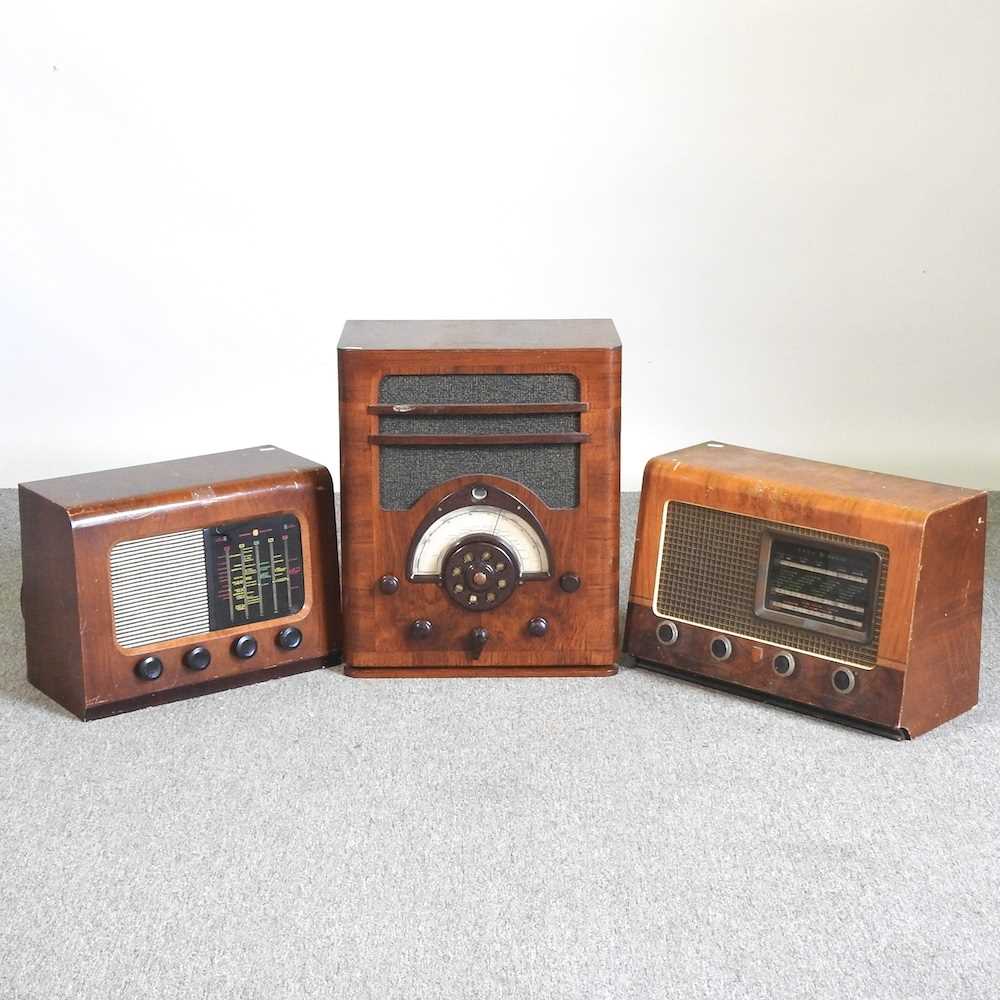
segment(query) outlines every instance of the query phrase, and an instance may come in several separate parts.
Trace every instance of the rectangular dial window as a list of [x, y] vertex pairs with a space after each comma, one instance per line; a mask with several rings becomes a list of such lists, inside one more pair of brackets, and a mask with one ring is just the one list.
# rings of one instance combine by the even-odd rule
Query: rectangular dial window
[[762, 618], [786, 623], [863, 643], [871, 639], [872, 623], [881, 570], [881, 559], [878, 553], [869, 549], [843, 547], [791, 537], [767, 534], [763, 540], [757, 596], [756, 614]]
[[205, 550], [209, 581], [209, 611], [213, 630], [278, 618], [299, 612], [305, 603], [301, 532], [298, 520], [291, 513], [257, 518], [251, 521], [221, 525], [205, 530]]

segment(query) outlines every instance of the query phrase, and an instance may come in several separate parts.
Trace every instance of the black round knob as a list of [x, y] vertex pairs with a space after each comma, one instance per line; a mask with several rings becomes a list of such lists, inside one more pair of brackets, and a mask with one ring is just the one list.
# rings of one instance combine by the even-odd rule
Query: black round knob
[[794, 656], [789, 653], [782, 652], [775, 655], [772, 662], [774, 671], [780, 676], [786, 677], [791, 675], [795, 670], [796, 664]]
[[721, 636], [717, 636], [710, 642], [710, 651], [713, 658], [719, 661], [723, 661], [727, 660], [732, 656], [733, 650], [732, 643], [727, 637]]
[[211, 661], [211, 655], [208, 649], [202, 646], [195, 646], [186, 652], [183, 658], [184, 665], [190, 669], [198, 671], [206, 669], [209, 665]]
[[418, 639], [425, 639], [429, 637], [433, 630], [433, 625], [431, 621], [426, 619], [418, 619], [413, 622], [410, 627], [410, 631], [413, 638]]
[[396, 593], [399, 588], [399, 582], [398, 578], [392, 575], [383, 575], [379, 580], [379, 588], [382, 593], [386, 595], [391, 595]]
[[548, 632], [548, 621], [543, 617], [536, 617], [531, 619], [528, 623], [527, 629], [529, 634], [534, 637], [542, 637]]
[[845, 694], [850, 692], [854, 689], [856, 682], [855, 674], [851, 670], [844, 668], [838, 668], [832, 674], [831, 681], [834, 688], [838, 693]]
[[163, 665], [161, 660], [155, 656], [147, 656], [137, 662], [134, 669], [138, 677], [145, 680], [155, 680], [159, 678], [163, 671]]
[[232, 651], [237, 658], [246, 659], [252, 658], [256, 654], [258, 646], [256, 639], [249, 635], [241, 635], [232, 643]]
[[301, 643], [303, 637], [301, 632], [298, 628], [291, 626], [280, 629], [276, 637], [276, 642], [279, 647], [283, 649], [290, 650], [297, 648]]
[[578, 575], [574, 573], [566, 573], [561, 576], [559, 581], [561, 589], [568, 593], [572, 593], [580, 589], [582, 581]]
[[657, 625], [656, 632], [656, 637], [659, 643], [663, 645], [668, 646], [675, 644], [678, 640], [680, 636], [680, 631], [678, 625], [674, 622], [670, 620], [664, 620]]

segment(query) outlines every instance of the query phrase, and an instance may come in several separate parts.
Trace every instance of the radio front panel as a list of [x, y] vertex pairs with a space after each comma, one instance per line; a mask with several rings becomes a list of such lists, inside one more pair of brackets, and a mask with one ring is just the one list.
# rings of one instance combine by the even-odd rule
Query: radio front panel
[[653, 604], [657, 615], [707, 627], [867, 668], [875, 665], [889, 554], [886, 546], [685, 502], [669, 501], [664, 506], [659, 568]]
[[121, 541], [110, 550], [111, 589], [115, 639], [122, 648], [129, 649], [293, 615], [301, 610], [305, 601], [301, 526], [292, 514], [278, 514], [238, 523], [220, 524], [200, 529]]
[[[345, 608], [349, 624], [345, 654], [349, 672], [371, 674], [538, 672], [612, 673], [616, 642], [618, 451], [619, 355], [610, 323], [593, 326], [608, 349], [517, 349], [522, 324], [483, 324], [483, 329], [512, 329], [512, 337], [496, 337], [496, 346], [462, 349], [457, 345], [471, 324], [402, 324], [399, 338], [367, 336], [367, 328], [386, 324], [348, 324], [341, 342], [341, 448], [344, 514]], [[544, 342], [553, 323], [529, 324]], [[411, 346], [383, 348], [374, 340]]]

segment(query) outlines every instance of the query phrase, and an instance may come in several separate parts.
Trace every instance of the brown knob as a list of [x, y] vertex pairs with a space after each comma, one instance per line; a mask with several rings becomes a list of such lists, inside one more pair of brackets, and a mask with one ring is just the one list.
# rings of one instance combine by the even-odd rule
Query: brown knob
[[560, 586], [563, 591], [570, 593], [577, 591], [581, 585], [581, 579], [576, 573], [565, 573], [560, 578]]
[[528, 623], [527, 629], [530, 635], [534, 637], [542, 637], [548, 632], [548, 621], [543, 617], [536, 617], [531, 619]]
[[389, 595], [395, 594], [399, 588], [399, 582], [398, 578], [392, 575], [385, 575], [380, 578], [378, 583], [380, 591], [384, 594]]

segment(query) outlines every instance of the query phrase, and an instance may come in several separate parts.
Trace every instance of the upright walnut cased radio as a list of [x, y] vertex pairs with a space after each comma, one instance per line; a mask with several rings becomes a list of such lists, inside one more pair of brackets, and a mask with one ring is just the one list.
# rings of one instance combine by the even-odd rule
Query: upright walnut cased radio
[[652, 459], [645, 469], [624, 648], [646, 666], [898, 738], [913, 738], [975, 706], [978, 696], [987, 494], [709, 442]]
[[339, 662], [341, 623], [332, 483], [327, 468], [270, 446], [23, 484], [19, 490], [23, 573], [22, 597], [29, 681], [85, 720]]
[[618, 631], [620, 340], [608, 320], [473, 322], [347, 322], [339, 345], [345, 637], [347, 673], [374, 676], [589, 675], [614, 674]]

